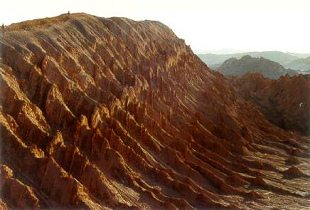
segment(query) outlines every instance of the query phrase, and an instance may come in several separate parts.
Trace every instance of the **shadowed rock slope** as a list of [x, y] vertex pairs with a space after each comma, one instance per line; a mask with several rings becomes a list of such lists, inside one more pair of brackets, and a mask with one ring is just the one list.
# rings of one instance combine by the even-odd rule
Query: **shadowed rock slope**
[[83, 14], [71, 14], [49, 19], [30, 21], [9, 26], [1, 38], [1, 59], [0, 70], [1, 78], [0, 111], [1, 145], [1, 198], [0, 205], [4, 208], [27, 208], [140, 209], [206, 209], [210, 208], [249, 209], [283, 208], [298, 209], [309, 206], [309, 139], [286, 131], [270, 123], [257, 108], [237, 95], [229, 81], [219, 74], [208, 69], [182, 40], [178, 39], [171, 30], [159, 22], [149, 21], [136, 22], [125, 18], [101, 18]]
[[245, 99], [252, 102], [260, 108], [260, 109], [270, 121], [282, 128], [296, 131], [304, 135], [310, 135], [310, 75], [298, 75], [290, 77], [288, 76], [283, 76], [276, 80], [272, 80], [265, 78], [260, 74], [256, 73], [249, 73], [241, 77], [237, 77], [232, 79], [238, 93]]

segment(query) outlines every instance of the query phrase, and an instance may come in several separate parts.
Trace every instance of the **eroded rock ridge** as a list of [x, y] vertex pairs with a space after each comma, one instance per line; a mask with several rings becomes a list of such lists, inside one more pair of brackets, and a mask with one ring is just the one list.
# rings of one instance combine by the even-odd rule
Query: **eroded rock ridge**
[[153, 21], [136, 22], [125, 18], [101, 18], [84, 14], [71, 14], [48, 19], [29, 21], [9, 26], [1, 36], [0, 93], [1, 165], [1, 197], [0, 206], [4, 208], [35, 208], [132, 209], [206, 209], [211, 208], [248, 209], [277, 208], [300, 209], [309, 206], [309, 139], [283, 129], [268, 121], [259, 109], [235, 91], [232, 84], [221, 75], [208, 69], [182, 40], [176, 37], [170, 29], [161, 23]]

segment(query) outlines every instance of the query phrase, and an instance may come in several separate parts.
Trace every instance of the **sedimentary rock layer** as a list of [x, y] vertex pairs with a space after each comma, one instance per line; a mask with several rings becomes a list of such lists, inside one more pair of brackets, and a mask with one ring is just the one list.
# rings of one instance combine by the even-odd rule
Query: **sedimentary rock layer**
[[309, 135], [310, 133], [310, 75], [298, 75], [290, 77], [288, 76], [283, 76], [276, 80], [272, 80], [265, 78], [259, 74], [247, 74], [242, 77], [238, 77], [231, 79], [232, 83], [236, 88], [237, 91], [240, 96], [256, 105], [266, 117], [270, 121], [283, 129], [295, 131], [300, 133], [303, 135]]
[[221, 75], [208, 69], [182, 40], [176, 37], [168, 27], [156, 21], [137, 22], [124, 18], [101, 18], [83, 14], [71, 14], [48, 19], [29, 21], [9, 26], [1, 36], [0, 93], [1, 165], [1, 205], [5, 208], [38, 208], [133, 209], [206, 209], [210, 208], [253, 209], [277, 208], [299, 209], [309, 206], [309, 139], [287, 131], [269, 122], [259, 109], [238, 95], [231, 83]]

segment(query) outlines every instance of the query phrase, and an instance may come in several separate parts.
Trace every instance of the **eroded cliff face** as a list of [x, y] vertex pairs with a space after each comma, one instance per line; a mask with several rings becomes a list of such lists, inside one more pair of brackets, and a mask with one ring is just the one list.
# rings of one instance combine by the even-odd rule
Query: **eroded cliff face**
[[295, 131], [303, 135], [310, 135], [310, 75], [284, 76], [281, 77], [277, 80], [271, 80], [265, 78], [259, 74], [247, 74], [239, 78], [237, 77], [232, 79], [232, 82], [240, 96], [256, 105], [266, 117], [270, 121], [283, 129]]
[[1, 153], [1, 206], [16, 208], [71, 208], [102, 209], [109, 208], [198, 209], [215, 208], [246, 209], [281, 207], [295, 209], [309, 207], [309, 139], [284, 130], [269, 122], [257, 108], [238, 95], [231, 84], [223, 76], [208, 69], [182, 40], [178, 39], [169, 28], [159, 22], [149, 21], [136, 22], [125, 18], [101, 18], [83, 14], [72, 14], [49, 19], [30, 21], [9, 26], [1, 38], [1, 92], [0, 97]]

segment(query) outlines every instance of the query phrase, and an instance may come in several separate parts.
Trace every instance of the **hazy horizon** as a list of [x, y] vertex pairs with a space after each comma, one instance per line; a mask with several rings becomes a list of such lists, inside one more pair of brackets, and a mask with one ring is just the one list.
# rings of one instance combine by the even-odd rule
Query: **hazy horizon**
[[197, 54], [211, 54], [222, 55], [237, 54], [248, 53], [265, 52], [280, 52], [290, 54], [297, 54], [306, 55], [310, 55], [310, 49], [309, 52], [297, 52], [285, 51], [281, 51], [274, 49], [276, 50], [265, 50], [259, 51], [251, 50], [247, 50], [229, 49], [221, 49], [217, 50], [210, 50], [194, 52]]
[[32, 19], [57, 16], [68, 11], [72, 13], [77, 12], [83, 12], [94, 15], [104, 17], [120, 16], [130, 18], [136, 20], [143, 20], [147, 19], [161, 21], [172, 29], [178, 37], [184, 39], [191, 47], [195, 53], [202, 53], [223, 52], [217, 54], [229, 54], [229, 52], [277, 51], [295, 53], [310, 53], [310, 43], [308, 40], [310, 36], [310, 30], [306, 22], [310, 12], [310, 2], [306, 0], [290, 0], [286, 1], [274, 0], [237, 0], [233, 1], [227, 0], [178, 0], [164, 1], [166, 0], [151, 1], [133, 0], [129, 1], [119, 0], [98, 0], [88, 1], [84, 0], [70, 1], [52, 1], [46, 0], [38, 1], [32, 0], [28, 1], [16, 0], [11, 0], [2, 5], [0, 9], [0, 22], [6, 25]]

